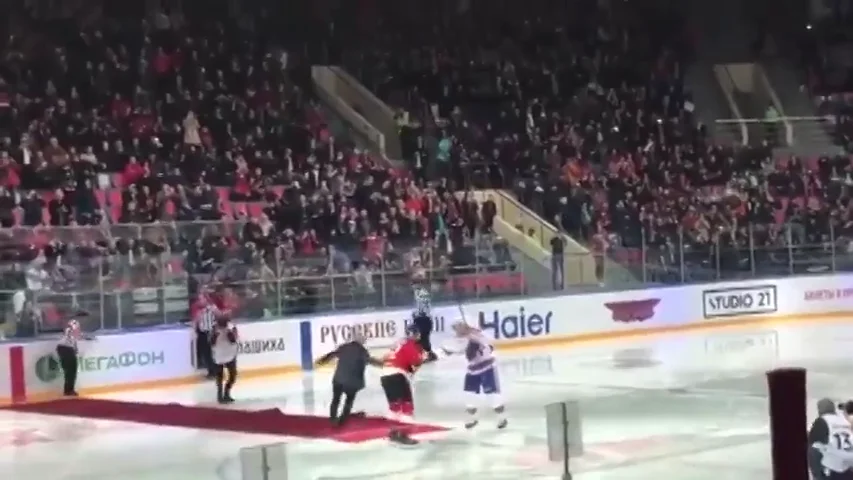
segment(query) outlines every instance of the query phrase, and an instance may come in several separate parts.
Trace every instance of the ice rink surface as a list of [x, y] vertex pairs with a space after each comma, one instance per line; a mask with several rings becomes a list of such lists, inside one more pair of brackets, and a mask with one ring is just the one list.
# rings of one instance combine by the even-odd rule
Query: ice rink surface
[[[299, 441], [280, 436], [229, 433], [4, 412], [0, 414], [0, 468], [5, 478], [198, 480], [263, 478], [258, 471], [241, 472], [240, 448], [267, 445], [272, 480], [441, 479], [559, 478], [561, 464], [548, 462], [545, 435], [545, 405], [566, 400], [579, 403], [584, 453], [571, 461], [573, 475], [580, 480], [607, 480], [672, 478], [709, 479], [767, 479], [770, 475], [765, 370], [779, 366], [802, 366], [808, 368], [810, 401], [825, 396], [841, 401], [853, 397], [853, 325], [853, 321], [688, 334], [512, 352], [500, 352], [502, 383], [511, 426], [503, 431], [496, 430], [487, 408], [477, 429], [463, 430], [465, 398], [461, 391], [463, 362], [452, 358], [423, 368], [415, 382], [417, 421], [451, 427], [450, 432], [430, 435], [418, 447], [404, 450], [381, 440], [348, 445], [327, 440]], [[329, 399], [329, 371], [308, 375], [247, 380], [234, 387], [237, 404], [228, 408], [259, 409], [275, 406], [287, 412], [325, 415]], [[192, 387], [107, 396], [145, 401], [208, 404], [213, 394], [212, 384]], [[356, 408], [383, 415], [384, 401], [374, 372], [367, 388], [359, 397]]]

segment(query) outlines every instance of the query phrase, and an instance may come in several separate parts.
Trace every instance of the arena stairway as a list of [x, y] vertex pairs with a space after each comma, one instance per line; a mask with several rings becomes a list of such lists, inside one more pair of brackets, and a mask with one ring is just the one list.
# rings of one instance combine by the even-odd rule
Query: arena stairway
[[[817, 111], [806, 90], [801, 88], [797, 73], [792, 65], [780, 58], [767, 58], [760, 62], [782, 105], [786, 116], [791, 117], [818, 117]], [[803, 156], [820, 155], [844, 155], [844, 149], [834, 144], [826, 128], [835, 126], [828, 122], [822, 122], [817, 120], [792, 121], [795, 143], [783, 151], [777, 151], [776, 154], [783, 154]]]

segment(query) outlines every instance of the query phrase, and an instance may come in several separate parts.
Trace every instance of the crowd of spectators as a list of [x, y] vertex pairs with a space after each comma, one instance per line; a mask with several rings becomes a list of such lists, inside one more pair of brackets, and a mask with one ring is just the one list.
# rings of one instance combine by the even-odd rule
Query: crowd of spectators
[[[479, 204], [465, 192], [478, 187], [501, 187], [599, 254], [656, 281], [679, 281], [826, 269], [827, 252], [846, 252], [853, 222], [847, 193], [853, 174], [847, 158], [773, 158], [771, 146], [717, 146], [694, 117], [690, 93], [682, 83], [691, 55], [689, 29], [677, 13], [654, 2], [547, 1], [530, 4], [473, 1], [376, 5], [345, 25], [326, 21], [319, 48], [279, 49], [250, 17], [215, 21], [160, 14], [132, 22], [50, 22], [10, 43], [0, 67], [0, 248], [4, 290], [74, 299], [64, 308], [100, 309], [99, 322], [112, 315], [103, 306], [151, 302], [149, 287], [161, 287], [154, 300], [192, 299], [198, 289], [226, 287], [243, 301], [244, 316], [411, 302], [411, 282], [427, 281], [441, 294], [518, 292], [525, 288], [505, 242], [494, 236]], [[331, 54], [397, 111], [406, 168], [399, 168], [333, 129], [326, 110], [314, 99], [306, 72], [313, 50]], [[843, 128], [849, 118], [839, 95], [827, 96]], [[124, 315], [144, 324], [171, 316], [161, 308], [151, 315]], [[14, 313], [32, 302], [15, 300]], [[843, 256], [832, 267], [846, 268]]]
[[344, 53], [344, 65], [398, 112], [405, 155], [414, 169], [427, 178], [447, 175], [459, 184], [508, 188], [529, 207], [594, 250], [605, 265], [607, 258], [631, 269], [637, 279], [678, 282], [779, 274], [852, 267], [843, 258], [831, 265], [830, 255], [847, 252], [851, 214], [847, 195], [852, 171], [848, 158], [775, 158], [769, 144], [747, 147], [716, 144], [694, 117], [690, 92], [684, 89], [683, 76], [691, 56], [690, 27], [673, 11], [654, 2], [582, 2], [545, 2], [545, 12], [510, 2], [498, 2], [487, 14], [473, 6], [432, 29], [416, 28], [420, 15], [383, 20], [388, 27]]
[[[188, 302], [198, 289], [229, 287], [239, 298], [271, 300], [262, 308], [247, 300], [254, 315], [411, 302], [412, 281], [424, 281], [455, 296], [473, 289], [479, 295], [523, 287], [505, 243], [484, 228], [477, 203], [442, 180], [427, 182], [389, 165], [381, 158], [332, 133], [324, 111], [311, 94], [302, 59], [268, 43], [251, 18], [213, 21], [160, 13], [143, 20], [90, 22], [85, 28], [73, 20], [53, 20], [11, 43], [0, 66], [0, 259], [7, 314], [22, 317], [22, 309], [33, 307], [55, 320], [74, 308], [88, 310], [93, 322], [113, 324], [123, 314], [124, 324], [157, 322], [186, 315]], [[162, 308], [138, 307], [151, 299], [150, 287], [163, 287], [153, 296]], [[489, 271], [502, 281], [473, 283], [468, 274], [489, 278]], [[184, 299], [183, 307], [167, 313], [161, 305]], [[38, 302], [12, 300], [19, 291]]]

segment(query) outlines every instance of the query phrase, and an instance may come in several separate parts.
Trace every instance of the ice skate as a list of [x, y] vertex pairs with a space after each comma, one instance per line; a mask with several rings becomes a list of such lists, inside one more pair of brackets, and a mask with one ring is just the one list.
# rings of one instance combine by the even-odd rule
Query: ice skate
[[506, 428], [508, 425], [508, 421], [507, 419], [503, 419], [499, 421], [497, 425], [497, 429], [501, 430]]
[[395, 429], [390, 432], [389, 436], [389, 440], [393, 443], [404, 446], [413, 446], [419, 444], [419, 442], [408, 435], [404, 432]]
[[465, 429], [469, 430], [474, 428], [475, 427], [479, 424], [479, 421], [477, 420], [472, 420], [470, 421], [465, 423], [464, 425]]

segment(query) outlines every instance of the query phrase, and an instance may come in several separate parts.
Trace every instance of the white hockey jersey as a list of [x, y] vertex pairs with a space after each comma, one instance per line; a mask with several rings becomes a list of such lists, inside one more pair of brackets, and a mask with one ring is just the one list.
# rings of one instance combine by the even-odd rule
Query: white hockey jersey
[[494, 348], [486, 337], [480, 331], [475, 331], [460, 338], [456, 338], [442, 348], [448, 354], [464, 354], [467, 361], [467, 374], [479, 374], [492, 368], [496, 363], [496, 358], [494, 354]]
[[844, 472], [853, 467], [853, 429], [850, 422], [843, 414], [833, 413], [820, 416], [827, 422], [829, 433], [829, 443], [820, 449], [823, 451], [822, 462], [823, 467], [834, 472]]

